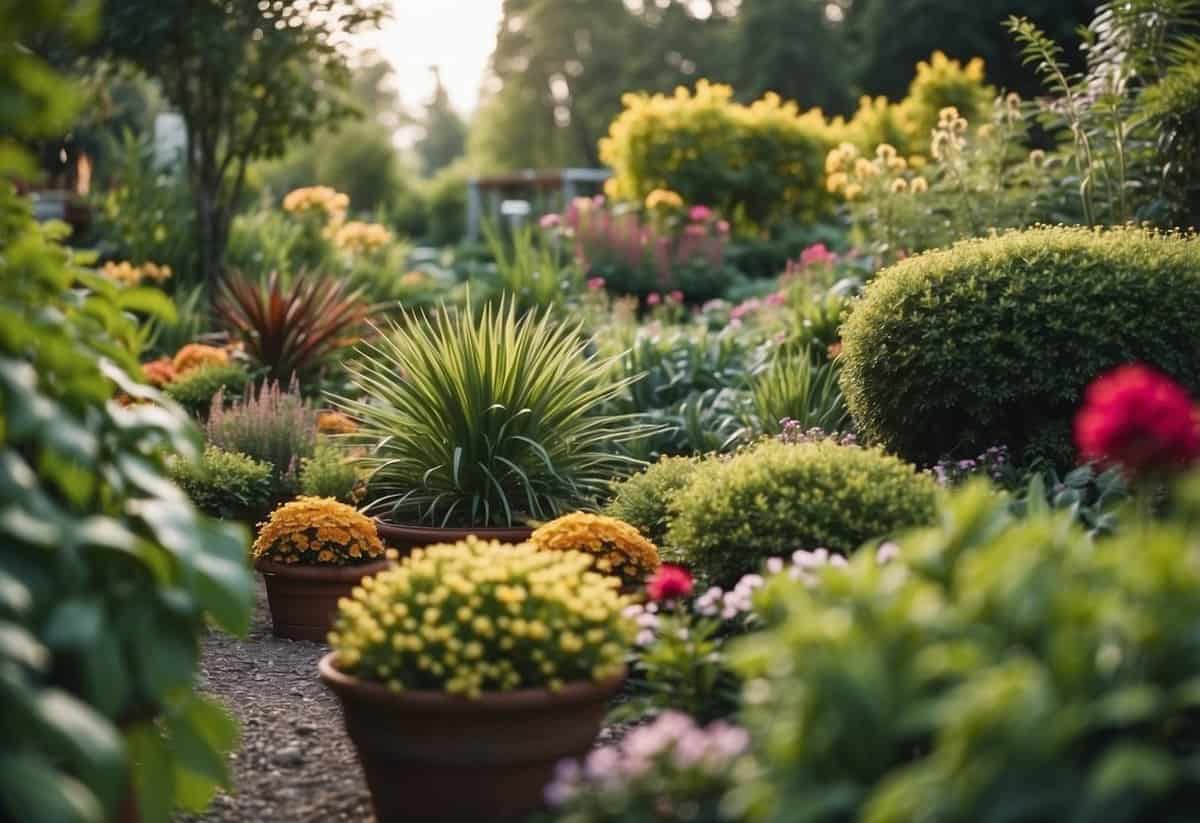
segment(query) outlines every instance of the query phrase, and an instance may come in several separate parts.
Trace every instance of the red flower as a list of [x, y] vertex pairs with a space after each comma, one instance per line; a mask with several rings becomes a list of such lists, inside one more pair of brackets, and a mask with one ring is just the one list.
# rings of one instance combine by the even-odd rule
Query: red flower
[[1082, 460], [1121, 464], [1132, 476], [1185, 467], [1200, 458], [1200, 431], [1194, 406], [1185, 391], [1168, 377], [1147, 366], [1136, 364], [1119, 367], [1094, 380], [1085, 392], [1084, 403], [1075, 420], [1075, 439]]
[[693, 579], [691, 573], [686, 569], [677, 565], [665, 564], [658, 568], [647, 584], [646, 588], [648, 596], [655, 601], [659, 601], [689, 596], [693, 590]]

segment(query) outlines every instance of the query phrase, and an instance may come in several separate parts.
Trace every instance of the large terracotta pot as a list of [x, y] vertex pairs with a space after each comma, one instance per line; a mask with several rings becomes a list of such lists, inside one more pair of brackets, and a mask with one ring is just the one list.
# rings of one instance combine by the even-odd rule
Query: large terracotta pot
[[527, 527], [502, 527], [446, 528], [398, 524], [376, 518], [375, 522], [379, 536], [389, 548], [396, 549], [403, 557], [415, 549], [438, 543], [453, 543], [472, 535], [484, 540], [498, 540], [505, 543], [518, 543], [528, 540], [534, 529]]
[[346, 566], [329, 566], [279, 563], [265, 558], [255, 560], [255, 566], [264, 576], [275, 636], [288, 638], [324, 642], [337, 612], [338, 599], [350, 596], [352, 589], [365, 577], [388, 568], [388, 561], [384, 560]]
[[518, 821], [542, 806], [544, 786], [551, 780], [555, 764], [562, 758], [583, 756], [592, 747], [603, 723], [609, 699], [622, 687], [623, 675], [600, 683], [570, 683], [556, 693], [541, 689], [485, 694], [476, 701], [432, 691], [391, 692], [383, 685], [342, 673], [334, 667], [334, 652], [319, 660], [320, 677], [341, 701], [347, 732], [358, 750], [379, 823], [468, 823]]

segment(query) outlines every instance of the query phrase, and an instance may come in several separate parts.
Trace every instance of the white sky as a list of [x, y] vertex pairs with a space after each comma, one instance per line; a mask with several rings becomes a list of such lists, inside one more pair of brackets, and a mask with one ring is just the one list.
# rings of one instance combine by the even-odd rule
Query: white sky
[[407, 108], [415, 113], [420, 105], [428, 100], [434, 87], [430, 66], [438, 65], [452, 102], [462, 115], [475, 110], [484, 70], [494, 46], [503, 0], [392, 0], [394, 14], [381, 30], [361, 38], [363, 45], [379, 51], [393, 64], [400, 95]]

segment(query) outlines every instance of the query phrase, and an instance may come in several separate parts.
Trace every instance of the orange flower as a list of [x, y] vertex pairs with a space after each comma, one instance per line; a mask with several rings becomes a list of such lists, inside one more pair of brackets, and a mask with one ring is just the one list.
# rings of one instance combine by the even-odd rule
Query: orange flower
[[214, 365], [223, 365], [229, 362], [229, 354], [223, 349], [218, 347], [196, 343], [184, 345], [176, 354], [173, 361], [173, 365], [177, 377], [203, 366]]
[[177, 374], [171, 358], [167, 357], [163, 357], [142, 364], [142, 369], [147, 382], [157, 387], [161, 387], [173, 381]]

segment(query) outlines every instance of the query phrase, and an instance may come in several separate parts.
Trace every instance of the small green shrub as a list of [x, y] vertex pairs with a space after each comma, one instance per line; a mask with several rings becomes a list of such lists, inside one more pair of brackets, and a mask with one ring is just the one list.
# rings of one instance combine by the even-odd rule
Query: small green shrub
[[223, 389], [225, 398], [235, 398], [243, 392], [250, 378], [245, 366], [235, 363], [228, 363], [203, 366], [187, 373], [165, 386], [164, 392], [194, 417], [206, 417], [209, 413], [214, 395]]
[[350, 504], [356, 503], [357, 489], [360, 478], [358, 471], [342, 450], [326, 442], [318, 442], [312, 457], [303, 460], [299, 478], [299, 486], [301, 494], [314, 497], [333, 498], [343, 503]]
[[675, 493], [686, 486], [700, 464], [700, 460], [684, 457], [664, 457], [640, 472], [619, 483], [614, 485], [614, 495], [605, 508], [604, 513], [631, 525], [663, 551], [668, 547], [666, 542], [669, 519], [669, 501]]
[[915, 462], [930, 464], [946, 455], [971, 456], [999, 442], [1007, 445], [1021, 463], [1041, 456], [1060, 466], [1074, 461], [1069, 424], [1088, 381], [1115, 365], [1138, 360], [1154, 365], [1194, 392], [1200, 388], [1200, 244], [1192, 238], [1125, 227], [1101, 232], [1080, 228], [1042, 228], [960, 243], [950, 248], [917, 256], [884, 270], [869, 286], [844, 325], [841, 385], [858, 431], [867, 440]]
[[198, 508], [210, 515], [244, 522], [258, 519], [270, 508], [273, 486], [271, 465], [238, 453], [226, 451], [210, 445], [204, 451], [198, 462], [178, 457], [172, 458], [167, 465], [169, 477], [179, 485]]
[[1197, 736], [1194, 690], [1200, 673], [1200, 650], [1194, 638], [1200, 615], [1200, 570], [1195, 561], [1196, 522], [1142, 523], [1127, 532], [1095, 542], [1064, 513], [1042, 512], [1022, 520], [1011, 517], [1005, 497], [979, 481], [955, 495], [939, 519], [942, 525], [900, 537], [900, 558], [882, 566], [864, 553], [844, 567], [824, 570], [813, 586], [778, 575], [755, 600], [767, 628], [737, 642], [734, 665], [759, 698], [746, 703], [744, 717], [763, 756], [755, 776], [738, 790], [746, 819], [777, 823], [807, 820], [885, 823], [1061, 820], [1098, 823], [1200, 819], [1200, 780], [1192, 768]]
[[879, 450], [840, 445], [830, 440], [795, 445], [767, 440], [725, 461], [708, 461], [670, 501], [672, 515], [666, 542], [681, 552], [693, 569], [717, 585], [728, 586], [747, 573], [757, 571], [765, 559], [790, 555], [798, 549], [824, 548], [847, 555], [869, 539], [885, 537], [901, 529], [924, 524], [933, 518], [937, 491], [935, 481], [910, 465]]

